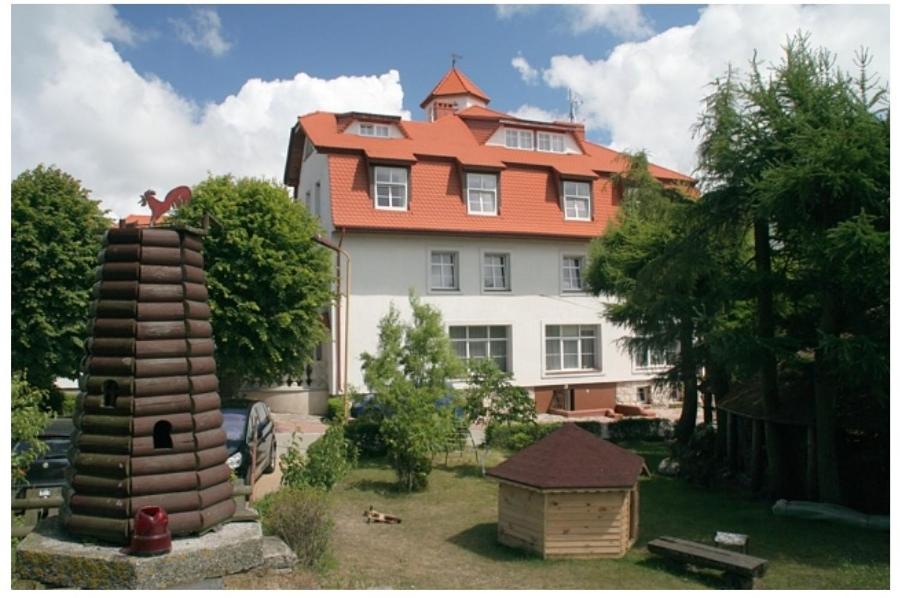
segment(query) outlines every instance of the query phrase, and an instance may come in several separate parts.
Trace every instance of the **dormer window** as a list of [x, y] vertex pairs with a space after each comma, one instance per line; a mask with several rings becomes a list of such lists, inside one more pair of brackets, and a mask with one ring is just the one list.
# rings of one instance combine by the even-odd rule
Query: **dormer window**
[[394, 167], [374, 166], [374, 193], [376, 209], [392, 210], [407, 211], [408, 183], [408, 169], [401, 167]]
[[467, 197], [468, 213], [476, 215], [497, 215], [497, 174], [470, 173], [466, 175], [467, 187]]
[[565, 218], [567, 220], [590, 220], [591, 216], [591, 196], [590, 183], [586, 182], [572, 181], [563, 181], [563, 199]]
[[363, 136], [389, 138], [390, 136], [390, 129], [388, 125], [371, 123], [359, 123], [359, 134]]
[[539, 132], [537, 136], [537, 151], [560, 153], [564, 153], [564, 142], [563, 135], [559, 134], [543, 132]]
[[506, 129], [506, 146], [510, 148], [532, 150], [534, 147], [533, 131], [518, 129]]

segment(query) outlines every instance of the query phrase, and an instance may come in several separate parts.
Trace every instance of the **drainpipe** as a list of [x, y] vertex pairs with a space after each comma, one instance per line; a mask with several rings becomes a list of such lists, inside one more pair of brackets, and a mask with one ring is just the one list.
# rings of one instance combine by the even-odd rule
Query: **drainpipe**
[[[341, 344], [340, 334], [341, 296], [347, 297], [344, 304], [345, 318], [345, 323], [343, 345], [343, 363], [341, 363], [341, 347], [338, 347], [337, 356], [337, 365], [340, 388], [343, 398], [345, 422], [349, 415], [349, 405], [347, 380], [350, 312], [349, 313], [351, 281], [351, 259], [349, 254], [339, 246], [316, 235], [313, 241], [336, 253], [338, 268], [337, 284], [338, 290], [337, 323], [336, 321], [337, 332], [336, 336], [339, 344]], [[340, 292], [341, 281], [340, 254], [346, 258], [347, 267], [345, 293]]]

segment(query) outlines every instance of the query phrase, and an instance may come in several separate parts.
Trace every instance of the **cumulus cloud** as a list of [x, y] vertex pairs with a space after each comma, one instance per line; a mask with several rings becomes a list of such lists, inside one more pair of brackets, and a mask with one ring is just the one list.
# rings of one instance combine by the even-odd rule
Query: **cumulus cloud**
[[545, 122], [564, 121], [568, 119], [567, 115], [562, 114], [558, 112], [546, 110], [542, 108], [527, 104], [525, 104], [508, 114], [512, 116], [523, 119], [528, 120]]
[[537, 5], [505, 4], [500, 4], [495, 6], [497, 16], [501, 19], [506, 19], [527, 14], [532, 13], [539, 8]]
[[697, 24], [667, 30], [639, 43], [621, 43], [604, 59], [593, 59], [582, 56], [557, 55], [551, 58], [549, 67], [543, 71], [543, 80], [553, 88], [571, 88], [583, 101], [579, 112], [588, 128], [608, 130], [613, 148], [630, 150], [646, 149], [655, 162], [689, 173], [696, 167], [696, 140], [692, 139], [692, 128], [700, 112], [702, 100], [710, 91], [708, 84], [725, 72], [729, 63], [744, 70], [755, 49], [763, 63], [778, 63], [786, 38], [799, 30], [810, 32], [813, 47], [824, 46], [837, 53], [839, 67], [853, 71], [856, 51], [862, 46], [868, 47], [873, 57], [871, 72], [878, 73], [884, 83], [889, 75], [889, 12], [886, 6], [839, 5], [763, 6], [714, 5], [704, 9]]
[[231, 48], [231, 44], [223, 35], [221, 19], [216, 11], [210, 8], [192, 9], [189, 17], [185, 19], [171, 18], [170, 22], [174, 28], [178, 39], [200, 51], [208, 53], [216, 57], [223, 56]]
[[568, 20], [571, 30], [575, 35], [598, 29], [602, 29], [621, 39], [639, 39], [647, 37], [653, 33], [653, 28], [638, 5], [623, 5], [590, 4], [567, 6]]
[[520, 54], [511, 60], [511, 64], [520, 74], [524, 82], [530, 85], [536, 84], [538, 81], [539, 74], [538, 70], [530, 66], [527, 60]]
[[340, 111], [354, 110], [408, 116], [402, 109], [403, 93], [397, 70], [378, 75], [319, 79], [300, 72], [290, 80], [248, 80], [238, 91], [221, 102], [200, 106], [185, 98], [162, 79], [140, 76], [116, 51], [110, 40], [127, 27], [109, 5], [74, 6], [18, 5], [12, 10], [12, 176], [39, 163], [53, 164], [77, 177], [118, 217], [143, 210], [138, 205], [138, 196], [146, 187], [161, 190], [200, 181], [210, 172], [280, 179], [283, 172], [289, 130], [299, 115], [317, 110]]

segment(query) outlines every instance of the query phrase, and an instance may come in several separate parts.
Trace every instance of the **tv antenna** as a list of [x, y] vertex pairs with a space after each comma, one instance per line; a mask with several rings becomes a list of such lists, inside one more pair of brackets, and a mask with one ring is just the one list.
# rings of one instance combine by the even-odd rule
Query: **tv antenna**
[[577, 109], [583, 102], [579, 96], [573, 93], [570, 87], [568, 90], [569, 116], [569, 121], [573, 123], [575, 122], [575, 120]]
[[454, 68], [458, 60], [462, 60], [463, 56], [456, 53], [451, 53], [451, 67]]

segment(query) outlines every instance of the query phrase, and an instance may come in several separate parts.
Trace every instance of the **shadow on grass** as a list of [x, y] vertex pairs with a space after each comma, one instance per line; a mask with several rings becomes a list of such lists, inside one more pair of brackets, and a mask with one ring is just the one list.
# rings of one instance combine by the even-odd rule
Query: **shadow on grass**
[[448, 538], [449, 542], [482, 557], [501, 562], [534, 560], [541, 561], [539, 557], [526, 552], [501, 545], [497, 539], [497, 523], [482, 523], [476, 525]]
[[672, 575], [684, 579], [690, 579], [702, 584], [712, 589], [731, 589], [732, 587], [722, 574], [706, 569], [700, 569], [683, 563], [675, 562], [665, 558], [656, 556], [651, 556], [635, 562], [636, 565], [655, 571]]
[[397, 483], [395, 481], [363, 479], [352, 482], [349, 487], [355, 490], [373, 492], [382, 495], [396, 495], [400, 493]]

